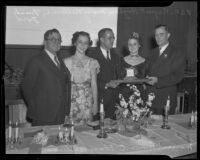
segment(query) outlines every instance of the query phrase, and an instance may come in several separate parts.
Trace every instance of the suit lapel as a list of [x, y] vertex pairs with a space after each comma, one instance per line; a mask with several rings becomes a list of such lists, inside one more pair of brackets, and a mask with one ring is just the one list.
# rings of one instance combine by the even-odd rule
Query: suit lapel
[[107, 62], [108, 62], [108, 61], [103, 54], [100, 48], [98, 48], [98, 51], [99, 57], [102, 61]]
[[71, 78], [71, 76], [70, 72], [66, 66], [65, 65], [63, 61], [59, 55], [58, 54], [58, 59], [60, 63], [61, 67], [60, 71], [61, 69], [61, 73], [62, 72], [67, 76], [68, 80], [71, 80], [70, 76]]
[[108, 70], [109, 68], [110, 70], [113, 60], [114, 60], [114, 56], [113, 58], [111, 51], [110, 52], [111, 60], [109, 61], [106, 59], [102, 52], [100, 48], [99, 49], [99, 54], [100, 56], [99, 57], [104, 64], [109, 66]]
[[60, 74], [60, 70], [54, 63], [51, 59], [47, 54], [45, 51], [42, 52], [44, 63], [46, 63], [50, 70], [59, 76]]
[[161, 64], [161, 67], [163, 63], [167, 60], [170, 55], [169, 56], [170, 52], [170, 47], [171, 49], [170, 44], [164, 51], [161, 56], [160, 54], [159, 56], [159, 49], [156, 49], [156, 56], [154, 57], [157, 57], [153, 66], [153, 69], [157, 69], [156, 68], [158, 69]]
[[164, 51], [162, 54], [162, 55], [159, 56], [158, 61], [158, 65], [162, 64], [168, 59], [170, 52], [170, 46], [168, 46]]
[[116, 57], [115, 53], [111, 50], [110, 53], [111, 59], [111, 63], [115, 65], [117, 64], [115, 64], [116, 62]]

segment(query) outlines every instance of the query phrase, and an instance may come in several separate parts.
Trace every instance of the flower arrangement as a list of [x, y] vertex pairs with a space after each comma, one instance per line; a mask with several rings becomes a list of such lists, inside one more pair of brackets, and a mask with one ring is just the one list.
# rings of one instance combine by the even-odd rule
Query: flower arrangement
[[140, 92], [135, 85], [129, 85], [128, 83], [128, 85], [131, 90], [131, 94], [129, 98], [129, 100], [127, 103], [122, 94], [119, 94], [120, 103], [116, 104], [117, 109], [115, 112], [117, 121], [125, 125], [130, 125], [134, 127], [134, 129], [139, 128], [140, 128], [141, 125], [146, 124], [146, 122], [148, 122], [152, 113], [151, 109], [152, 103], [155, 97], [154, 93], [150, 93], [149, 92], [148, 97], [146, 102], [143, 101], [141, 97]]
[[38, 133], [34, 136], [34, 137], [32, 141], [33, 143], [38, 144], [42, 144], [40, 145], [45, 146], [47, 144], [49, 137], [49, 135], [43, 131]]
[[4, 78], [3, 76], [5, 84], [17, 85], [21, 84], [21, 83], [23, 79], [23, 70], [19, 68], [15, 68], [6, 63], [5, 65]]

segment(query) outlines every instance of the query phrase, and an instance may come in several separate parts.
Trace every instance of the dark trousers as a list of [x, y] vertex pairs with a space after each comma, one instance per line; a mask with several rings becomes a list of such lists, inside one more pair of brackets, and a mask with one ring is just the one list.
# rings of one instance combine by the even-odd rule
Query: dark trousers
[[159, 114], [159, 115], [163, 114], [163, 111], [164, 107], [166, 104], [168, 96], [170, 96], [170, 108], [169, 113], [170, 115], [175, 114], [175, 110], [177, 103], [177, 91], [176, 86], [172, 86], [163, 88], [157, 88], [154, 86], [147, 86], [147, 93], [154, 92], [155, 94], [155, 99], [153, 101], [152, 106], [153, 114]]
[[[119, 88], [108, 88], [108, 89], [101, 91], [99, 91], [98, 96], [99, 94], [98, 99], [99, 103], [98, 107], [98, 111], [100, 108], [100, 104], [102, 99], [103, 99], [104, 109], [105, 114], [105, 118], [109, 118], [115, 120], [116, 118], [115, 114], [116, 106], [115, 108], [117, 98], [119, 93]], [[94, 116], [93, 118], [94, 122], [95, 120], [99, 120], [99, 114], [98, 114]]]

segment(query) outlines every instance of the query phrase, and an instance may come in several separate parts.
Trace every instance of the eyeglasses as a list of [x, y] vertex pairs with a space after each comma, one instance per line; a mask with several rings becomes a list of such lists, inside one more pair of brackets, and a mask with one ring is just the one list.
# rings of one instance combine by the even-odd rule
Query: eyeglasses
[[115, 37], [106, 37], [104, 36], [105, 39], [111, 40], [115, 40]]
[[49, 40], [55, 43], [55, 42], [62, 43], [62, 40], [60, 39], [52, 38], [50, 39], [46, 39]]

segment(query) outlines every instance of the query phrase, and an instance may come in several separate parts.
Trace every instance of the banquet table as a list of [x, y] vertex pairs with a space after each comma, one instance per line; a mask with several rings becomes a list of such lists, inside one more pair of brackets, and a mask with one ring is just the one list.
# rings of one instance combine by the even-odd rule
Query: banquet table
[[126, 136], [118, 133], [109, 133], [107, 138], [97, 138], [97, 134], [99, 133], [99, 130], [94, 130], [88, 126], [75, 126], [75, 135], [78, 142], [77, 144], [71, 145], [68, 144], [56, 145], [52, 143], [48, 143], [44, 146], [32, 143], [33, 137], [29, 136], [25, 136], [29, 133], [33, 133], [37, 131], [42, 129], [50, 135], [58, 135], [58, 125], [50, 126], [46, 126], [28, 127], [20, 128], [20, 134], [23, 135], [21, 147], [8, 148], [6, 144], [6, 154], [113, 154], [120, 154], [143, 155], [166, 155], [172, 158], [189, 154], [196, 153], [197, 151], [197, 127], [190, 127], [188, 125], [191, 114], [179, 114], [177, 115], [169, 115], [169, 121], [170, 129], [161, 129], [162, 121], [162, 117], [158, 116], [154, 119], [153, 123], [145, 128], [143, 128], [147, 131], [147, 135]]

